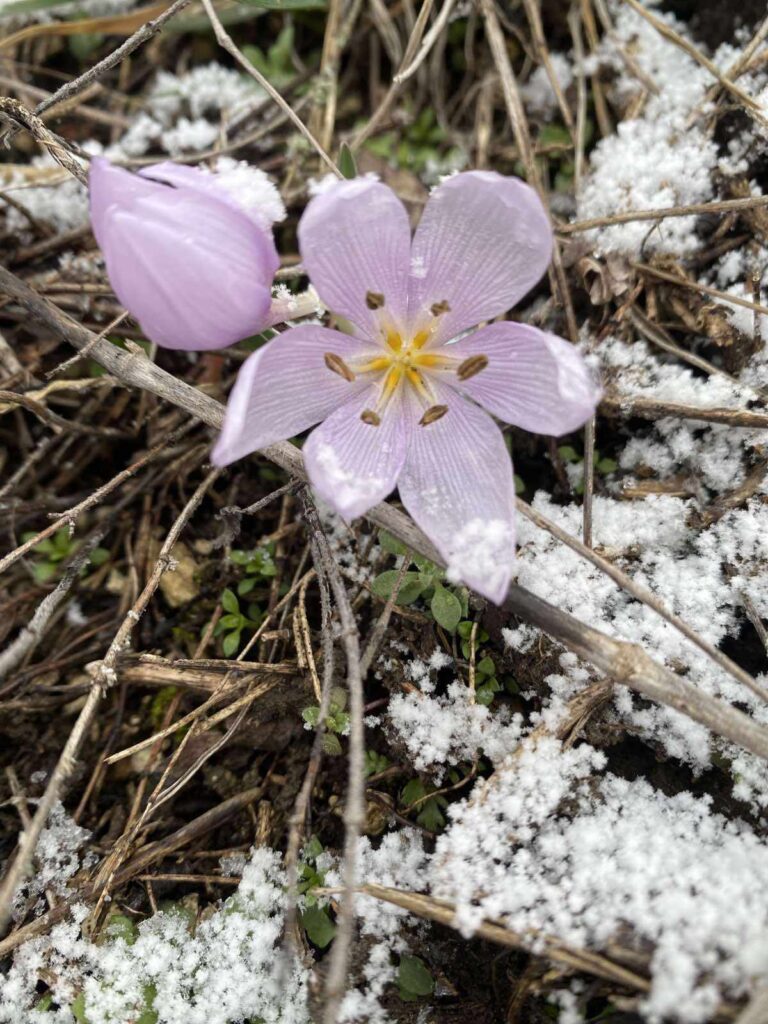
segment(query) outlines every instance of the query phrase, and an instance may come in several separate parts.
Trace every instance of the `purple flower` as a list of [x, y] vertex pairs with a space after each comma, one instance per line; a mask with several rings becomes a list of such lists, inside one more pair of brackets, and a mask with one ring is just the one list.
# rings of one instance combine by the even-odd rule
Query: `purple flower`
[[355, 326], [354, 336], [311, 324], [285, 331], [246, 360], [233, 389], [213, 460], [220, 466], [319, 423], [303, 447], [307, 472], [316, 491], [347, 520], [363, 514], [397, 487], [403, 504], [446, 559], [449, 579], [464, 582], [496, 603], [504, 600], [513, 567], [515, 493], [512, 464], [501, 432], [489, 414], [535, 432], [557, 435], [575, 430], [592, 415], [600, 392], [580, 355], [570, 343], [529, 326], [507, 321], [491, 324], [454, 341], [470, 328], [506, 311], [540, 279], [550, 261], [553, 231], [537, 194], [518, 179], [476, 170], [449, 178], [432, 193], [412, 241], [406, 210], [390, 188], [366, 177], [338, 183], [311, 201], [299, 225], [299, 249], [311, 280], [326, 305]]
[[93, 231], [105, 259], [110, 282], [121, 304], [137, 318], [147, 338], [166, 348], [193, 351], [219, 349], [261, 331], [270, 321], [271, 286], [279, 261], [269, 225], [239, 206], [218, 182], [216, 176], [195, 168], [165, 162], [143, 169], [137, 176], [102, 159], [93, 159], [90, 171], [90, 206]]

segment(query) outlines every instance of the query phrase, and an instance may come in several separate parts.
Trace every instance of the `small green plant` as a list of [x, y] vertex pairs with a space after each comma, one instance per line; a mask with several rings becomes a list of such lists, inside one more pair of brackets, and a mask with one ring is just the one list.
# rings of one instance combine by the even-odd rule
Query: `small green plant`
[[237, 593], [240, 597], [245, 596], [255, 589], [257, 585], [276, 576], [277, 570], [273, 556], [273, 544], [265, 547], [258, 547], [250, 551], [235, 549], [230, 552], [230, 559], [234, 564], [243, 568], [244, 575], [237, 585]]
[[[49, 582], [58, 574], [62, 564], [74, 555], [83, 543], [73, 537], [68, 526], [63, 526], [50, 537], [43, 540], [32, 548], [35, 556], [33, 562], [33, 575], [36, 582], [41, 584]], [[92, 567], [102, 565], [109, 557], [110, 553], [108, 549], [97, 547], [89, 555], [89, 562]], [[34, 538], [37, 533], [27, 532], [22, 535], [22, 539], [26, 542]], [[88, 570], [86, 565], [80, 573], [84, 576]]]
[[448, 806], [448, 802], [444, 796], [437, 794], [435, 787], [417, 778], [408, 782], [402, 789], [401, 798], [406, 813], [412, 809], [418, 809], [416, 816], [416, 822], [431, 832], [436, 832], [443, 828], [446, 821], [443, 810]]
[[[468, 611], [468, 593], [466, 588], [446, 586], [444, 571], [428, 559], [413, 553], [388, 533], [380, 531], [379, 538], [381, 545], [388, 553], [406, 558], [417, 568], [404, 572], [395, 604], [406, 606], [421, 598], [425, 600], [435, 621], [449, 633], [454, 633], [461, 619]], [[400, 575], [400, 569], [384, 571], [373, 580], [372, 590], [375, 595], [385, 600], [389, 599]]]
[[431, 161], [442, 163], [457, 159], [461, 156], [460, 151], [454, 148], [443, 154], [441, 148], [447, 140], [446, 133], [437, 122], [433, 110], [427, 107], [408, 125], [400, 132], [386, 131], [369, 140], [366, 144], [366, 148], [375, 155], [418, 174], [422, 173]]
[[[470, 620], [465, 620], [458, 623], [457, 632], [461, 642], [460, 645], [463, 657], [468, 660], [471, 655], [471, 641], [472, 629], [475, 624]], [[482, 627], [478, 626], [475, 637], [476, 651], [484, 643], [488, 641], [490, 635]]]
[[365, 750], [365, 776], [368, 777], [380, 774], [388, 768], [390, 764], [389, 758], [373, 750]]
[[294, 30], [292, 22], [288, 22], [279, 33], [275, 42], [265, 52], [255, 45], [245, 45], [242, 50], [251, 63], [278, 89], [288, 84], [296, 75], [296, 70], [293, 64], [292, 57], [294, 38]]
[[[347, 702], [347, 691], [342, 688], [333, 688], [331, 695], [330, 704], [327, 718], [325, 723], [326, 731], [323, 736], [323, 748], [325, 753], [332, 755], [338, 755], [342, 753], [342, 748], [338, 736], [347, 734], [349, 727], [349, 715], [346, 710]], [[302, 711], [302, 718], [312, 729], [316, 729], [320, 718], [320, 707], [316, 705], [306, 707]]]
[[304, 848], [297, 872], [297, 892], [304, 897], [304, 909], [301, 913], [300, 918], [308, 938], [316, 947], [323, 949], [331, 942], [336, 932], [336, 927], [327, 909], [319, 905], [317, 896], [313, 890], [325, 884], [325, 872], [318, 868], [317, 859], [325, 851], [318, 838], [313, 836]]
[[423, 960], [419, 957], [407, 954], [402, 954], [398, 969], [397, 980], [400, 998], [404, 1001], [411, 1002], [432, 994], [434, 990], [434, 980]]
[[237, 652], [241, 644], [243, 630], [257, 629], [264, 615], [256, 604], [248, 604], [247, 614], [241, 611], [238, 598], [232, 590], [227, 587], [222, 594], [221, 602], [225, 613], [218, 622], [215, 631], [216, 635], [223, 635], [222, 644], [222, 650], [225, 657], [230, 657]]

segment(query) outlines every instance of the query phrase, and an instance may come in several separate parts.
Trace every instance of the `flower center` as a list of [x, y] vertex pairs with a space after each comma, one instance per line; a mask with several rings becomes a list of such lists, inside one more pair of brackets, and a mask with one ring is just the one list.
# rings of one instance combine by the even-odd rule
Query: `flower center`
[[[418, 330], [409, 337], [405, 336], [382, 316], [379, 321], [384, 344], [383, 350], [371, 358], [351, 361], [349, 365], [339, 356], [331, 352], [324, 353], [325, 365], [332, 371], [349, 381], [354, 381], [359, 374], [373, 374], [380, 378], [381, 386], [374, 407], [364, 409], [360, 416], [363, 422], [372, 426], [379, 426], [382, 415], [401, 385], [412, 387], [425, 411], [419, 422], [424, 427], [442, 418], [449, 411], [446, 405], [436, 404], [436, 394], [430, 379], [430, 371], [450, 371], [456, 373], [461, 382], [482, 371], [489, 364], [485, 355], [472, 356], [461, 361], [441, 347], [438, 351], [423, 351], [433, 334], [437, 318], [450, 311], [450, 304], [446, 300], [432, 304], [430, 310], [434, 319], [429, 327]], [[386, 302], [383, 294], [370, 291], [366, 293], [366, 304], [370, 310], [384, 310]]]

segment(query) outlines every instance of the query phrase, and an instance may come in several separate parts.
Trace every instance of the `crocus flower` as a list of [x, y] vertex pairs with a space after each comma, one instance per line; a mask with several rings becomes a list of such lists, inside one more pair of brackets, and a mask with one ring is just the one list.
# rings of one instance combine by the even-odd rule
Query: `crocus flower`
[[308, 477], [318, 494], [348, 521], [366, 512], [398, 486], [402, 502], [445, 559], [450, 580], [463, 582], [495, 602], [504, 600], [513, 568], [515, 491], [511, 461], [501, 432], [491, 415], [534, 432], [558, 436], [576, 429], [592, 415], [600, 393], [577, 349], [563, 339], [518, 322], [496, 322], [466, 335], [473, 326], [505, 312], [541, 278], [551, 257], [552, 230], [538, 195], [519, 179], [477, 170], [451, 177], [432, 192], [412, 241], [406, 209], [388, 187], [367, 177], [337, 183], [309, 203], [298, 229], [302, 262], [325, 305], [355, 326], [354, 336], [311, 324], [290, 329], [250, 356], [243, 365], [229, 400], [224, 426], [213, 455], [219, 466], [318, 424], [303, 448]]
[[143, 169], [136, 175], [100, 159], [92, 160], [89, 179], [91, 220], [94, 234], [103, 252], [111, 285], [120, 302], [139, 322], [147, 337], [162, 347], [192, 351], [219, 349], [259, 332], [270, 322], [271, 286], [279, 261], [269, 225], [255, 213], [242, 208], [219, 183], [215, 175], [196, 168], [165, 162]]

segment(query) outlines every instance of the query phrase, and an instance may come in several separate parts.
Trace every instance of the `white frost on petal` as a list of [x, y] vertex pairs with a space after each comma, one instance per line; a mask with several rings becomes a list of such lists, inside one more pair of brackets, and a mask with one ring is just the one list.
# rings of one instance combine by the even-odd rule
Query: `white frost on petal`
[[[374, 500], [386, 482], [383, 478], [371, 475], [362, 476], [344, 468], [333, 446], [327, 443], [321, 443], [318, 447], [316, 460], [318, 466], [323, 472], [327, 487], [333, 494], [334, 506], [344, 515], [348, 514], [346, 510], [352, 510], [362, 502]], [[351, 519], [355, 516], [350, 514]]]
[[463, 582], [470, 585], [477, 581], [482, 581], [484, 592], [497, 593], [503, 589], [508, 578], [515, 555], [514, 536], [510, 522], [500, 519], [485, 520], [478, 517], [471, 520], [461, 529], [452, 541], [446, 574], [449, 581], [453, 583]]

